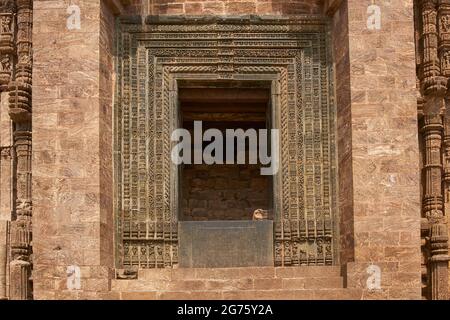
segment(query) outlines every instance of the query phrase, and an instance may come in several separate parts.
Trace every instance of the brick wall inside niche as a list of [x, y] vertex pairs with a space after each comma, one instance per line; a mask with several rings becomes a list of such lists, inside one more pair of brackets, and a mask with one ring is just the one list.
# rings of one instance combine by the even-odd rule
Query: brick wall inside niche
[[260, 165], [186, 165], [183, 170], [182, 193], [182, 220], [202, 221], [211, 220], [251, 220], [255, 210], [260, 209], [268, 210], [271, 204], [270, 197], [270, 179], [266, 176], [260, 176]]

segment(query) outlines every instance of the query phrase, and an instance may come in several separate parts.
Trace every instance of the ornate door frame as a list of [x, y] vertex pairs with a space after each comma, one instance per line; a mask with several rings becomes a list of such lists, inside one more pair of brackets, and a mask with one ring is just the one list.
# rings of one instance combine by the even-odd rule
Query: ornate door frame
[[337, 217], [336, 194], [337, 182], [333, 72], [328, 43], [328, 21], [321, 17], [307, 15], [287, 18], [235, 17], [148, 17], [144, 24], [136, 18], [122, 18], [118, 21], [117, 54], [116, 69], [118, 76], [115, 101], [114, 143], [115, 165], [115, 202], [117, 229], [117, 262], [120, 267], [154, 268], [177, 266], [178, 260], [176, 170], [170, 159], [171, 144], [170, 135], [176, 124], [177, 96], [177, 83], [179, 79], [240, 81], [244, 80], [268, 81], [272, 83], [273, 116], [280, 133], [280, 170], [275, 180], [275, 235], [274, 248], [276, 265], [329, 265], [337, 262]]

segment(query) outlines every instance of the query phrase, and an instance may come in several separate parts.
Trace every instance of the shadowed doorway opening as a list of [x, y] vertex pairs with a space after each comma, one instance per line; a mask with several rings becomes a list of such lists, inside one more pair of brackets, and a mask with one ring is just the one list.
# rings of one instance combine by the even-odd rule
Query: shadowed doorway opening
[[[205, 221], [252, 220], [255, 211], [261, 209], [268, 212], [268, 218], [272, 220], [273, 193], [272, 176], [261, 175], [261, 164], [258, 156], [258, 164], [249, 164], [249, 139], [245, 138], [245, 150], [238, 150], [237, 140], [234, 141], [234, 164], [193, 164], [185, 164], [180, 167], [180, 221]], [[271, 92], [268, 84], [248, 82], [224, 82], [204, 84], [199, 83], [180, 86], [178, 94], [180, 115], [180, 122], [185, 129], [189, 130], [193, 141], [194, 133], [194, 121], [201, 121], [203, 134], [207, 129], [217, 129], [221, 131], [224, 138], [223, 158], [225, 163], [227, 154], [225, 139], [227, 129], [240, 130], [254, 129], [258, 135], [260, 129], [271, 129]], [[238, 153], [245, 151], [245, 164], [237, 164]], [[203, 142], [203, 150], [211, 142]], [[194, 146], [191, 151], [193, 161]]]

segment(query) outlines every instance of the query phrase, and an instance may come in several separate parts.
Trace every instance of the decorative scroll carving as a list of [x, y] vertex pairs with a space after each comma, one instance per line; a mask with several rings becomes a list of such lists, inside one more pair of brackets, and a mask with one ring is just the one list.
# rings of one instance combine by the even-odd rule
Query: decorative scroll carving
[[446, 1], [424, 0], [416, 0], [415, 5], [417, 31], [418, 53], [418, 72], [420, 92], [418, 107], [418, 112], [421, 123], [421, 138], [423, 166], [423, 186], [422, 213], [426, 223], [422, 223], [423, 249], [427, 271], [424, 275], [426, 279], [424, 294], [429, 299], [448, 299], [448, 262], [450, 258], [448, 254], [448, 235], [447, 214], [450, 208], [450, 104], [446, 101], [448, 97], [448, 82], [450, 75], [450, 3]]
[[315, 17], [291, 20], [260, 20], [250, 23], [252, 18], [235, 20], [212, 18], [203, 23], [182, 17], [167, 23], [160, 21], [143, 25], [123, 19], [118, 34], [118, 73], [120, 77], [115, 108], [116, 130], [116, 168], [117, 208], [120, 266], [150, 268], [176, 266], [178, 245], [176, 206], [173, 199], [172, 165], [170, 161], [170, 137], [175, 107], [174, 98], [177, 78], [188, 79], [270, 80], [275, 83], [281, 134], [281, 166], [277, 199], [276, 217], [275, 256], [276, 265], [329, 265], [334, 263], [335, 253], [333, 228], [336, 210], [334, 102], [332, 98], [332, 71], [327, 48], [327, 23]]

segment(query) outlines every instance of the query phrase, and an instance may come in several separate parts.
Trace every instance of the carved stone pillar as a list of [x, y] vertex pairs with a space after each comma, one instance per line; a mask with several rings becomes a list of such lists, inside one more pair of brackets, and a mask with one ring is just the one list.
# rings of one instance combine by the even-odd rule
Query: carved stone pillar
[[15, 70], [15, 81], [11, 82], [9, 88], [10, 93], [9, 100], [9, 114], [15, 125], [15, 129], [13, 134], [16, 165], [16, 194], [15, 208], [16, 218], [11, 224], [11, 255], [10, 274], [11, 280], [10, 299], [32, 299], [31, 272], [32, 265], [31, 256], [31, 217], [32, 213], [31, 182], [31, 106], [32, 64], [31, 60], [32, 12], [32, 0], [17, 0], [17, 64]]
[[422, 83], [424, 93], [426, 96], [432, 94], [437, 91], [445, 90], [442, 88], [446, 86], [447, 78], [440, 76], [441, 70], [438, 54], [438, 41], [437, 18], [437, 10], [436, 6], [437, 0], [422, 0], [421, 5], [422, 25], [423, 60], [421, 73]]
[[428, 291], [431, 299], [441, 299], [447, 296], [448, 288], [448, 239], [444, 203], [448, 205], [450, 197], [449, 189], [450, 183], [450, 124], [445, 103], [445, 97], [447, 93], [447, 85], [450, 74], [450, 0], [421, 0], [419, 6], [421, 22], [421, 36], [419, 46], [422, 52], [418, 53], [422, 55], [420, 61], [419, 76], [421, 85], [420, 87], [424, 102], [423, 107], [419, 112], [423, 112], [422, 125], [422, 142], [424, 147], [423, 166], [423, 216], [427, 219], [429, 227], [429, 235], [425, 243], [427, 250], [430, 254], [428, 258]]
[[422, 133], [424, 141], [425, 156], [423, 169], [424, 173], [425, 187], [423, 199], [423, 210], [427, 219], [434, 215], [443, 215], [443, 202], [441, 182], [442, 173], [441, 154], [441, 148], [443, 128], [441, 115], [436, 114], [434, 115], [424, 115], [423, 122]]
[[444, 125], [443, 152], [443, 174], [444, 208], [444, 213], [450, 212], [450, 100], [446, 100], [446, 110], [444, 116]]
[[[448, 262], [450, 259], [448, 252], [448, 238], [447, 213], [450, 212], [450, 108], [449, 101], [446, 100], [444, 119], [444, 135], [442, 155], [444, 172], [442, 180], [445, 206], [441, 217], [436, 220], [432, 219], [430, 246], [431, 257], [430, 261], [431, 265], [431, 295], [432, 299], [445, 300], [449, 298], [448, 289], [448, 279], [449, 275], [448, 270]], [[439, 56], [441, 63], [441, 75], [450, 78], [450, 0], [439, 0], [438, 9], [439, 45]]]
[[443, 183], [444, 201], [444, 216], [442, 219], [442, 224], [435, 225], [431, 232], [431, 236], [430, 240], [431, 244], [430, 252], [432, 256], [431, 261], [433, 268], [430, 273], [435, 275], [431, 288], [431, 296], [437, 299], [446, 299], [450, 298], [448, 290], [448, 279], [449, 275], [448, 270], [448, 261], [450, 260], [448, 254], [448, 214], [450, 211], [450, 100], [446, 100], [446, 107], [444, 119], [443, 161], [444, 169]]
[[0, 221], [0, 300], [4, 300], [8, 298], [7, 281], [7, 269], [8, 271], [7, 265], [8, 261], [9, 227], [9, 221]]
[[441, 75], [446, 77], [450, 77], [450, 0], [440, 0], [438, 7], [438, 14], [437, 23], [439, 38], [438, 54], [441, 64]]
[[32, 32], [32, 0], [17, 0], [17, 61], [15, 80], [10, 86], [10, 115], [13, 121], [17, 123], [26, 122], [30, 122], [31, 118], [32, 66], [32, 54], [31, 50]]
[[431, 265], [431, 298], [434, 300], [448, 300], [448, 263], [449, 259], [448, 252], [448, 232], [446, 224], [437, 222], [431, 226], [431, 238], [430, 242], [431, 252], [431, 257], [430, 261]]
[[9, 295], [7, 280], [9, 277], [9, 268], [7, 264], [9, 261], [9, 221], [11, 218], [12, 209], [10, 200], [12, 191], [10, 187], [13, 177], [12, 166], [10, 130], [10, 118], [4, 115], [8, 113], [8, 108], [9, 86], [14, 76], [14, 72], [16, 52], [15, 42], [16, 26], [16, 3], [12, 0], [5, 1], [0, 1], [0, 114], [0, 146], [1, 150], [0, 167], [1, 180], [0, 197], [0, 291], [0, 299], [7, 299]]
[[429, 246], [431, 254], [429, 261], [430, 266], [429, 275], [429, 284], [431, 292], [431, 297], [433, 300], [440, 299], [446, 299], [448, 290], [448, 242], [447, 227], [445, 223], [444, 210], [444, 206], [442, 194], [442, 181], [443, 175], [441, 157], [442, 136], [444, 127], [442, 121], [442, 116], [439, 114], [424, 115], [422, 131], [424, 142], [425, 155], [424, 160], [424, 184], [423, 211], [430, 224], [431, 236], [429, 240]]
[[11, 222], [11, 255], [10, 274], [11, 280], [10, 299], [16, 300], [31, 299], [31, 268], [32, 264], [31, 257], [31, 217], [32, 213], [31, 200], [31, 132], [27, 130], [23, 131], [16, 131], [14, 134], [14, 144], [16, 152], [17, 174], [16, 220]]

